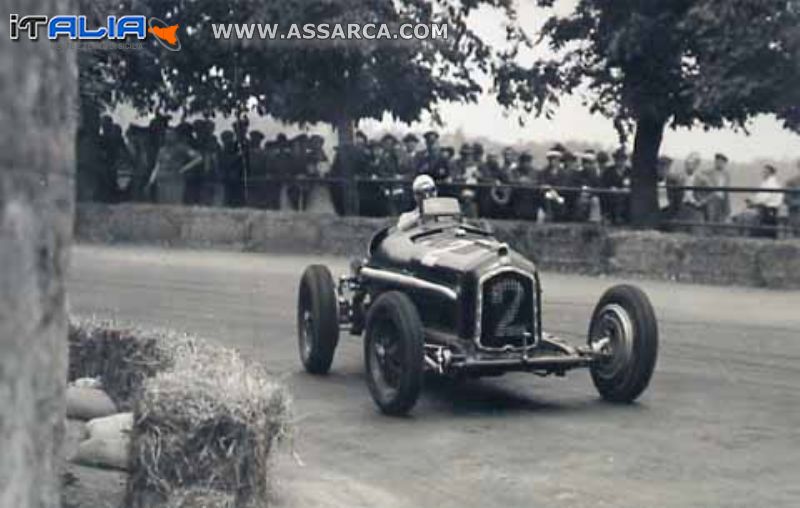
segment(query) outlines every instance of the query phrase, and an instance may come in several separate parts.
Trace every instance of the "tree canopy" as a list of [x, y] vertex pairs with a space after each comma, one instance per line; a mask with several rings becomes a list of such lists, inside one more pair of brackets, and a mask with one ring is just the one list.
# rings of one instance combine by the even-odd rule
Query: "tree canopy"
[[[181, 52], [168, 52], [149, 44], [145, 51], [131, 51], [101, 56], [102, 61], [86, 66], [87, 75], [98, 74], [93, 81], [114, 84], [103, 97], [109, 106], [128, 101], [141, 112], [179, 112], [187, 114], [228, 115], [251, 109], [291, 122], [329, 122], [338, 126], [350, 119], [382, 118], [385, 113], [407, 123], [418, 119], [423, 111], [432, 111], [442, 101], [475, 101], [481, 91], [472, 70], [486, 67], [492, 50], [468, 25], [467, 19], [481, 4], [503, 9], [510, 18], [514, 17], [513, 0], [443, 0], [435, 3], [419, 0], [203, 0], [173, 3], [156, 0], [109, 0], [107, 6], [157, 17], [168, 23], [179, 23], [183, 46]], [[269, 23], [287, 27], [293, 23], [363, 23], [369, 22], [397, 25], [403, 23], [448, 24], [447, 40], [405, 41], [340, 41], [312, 42], [264, 41], [215, 38], [211, 24], [235, 23]], [[507, 34], [511, 40], [519, 34], [512, 30]]]
[[[672, 0], [668, 1], [616, 0], [580, 0], [569, 15], [549, 17], [543, 28], [540, 43], [548, 44], [555, 56], [523, 64], [510, 58], [496, 69], [495, 77], [499, 100], [503, 105], [523, 107], [541, 114], [551, 114], [562, 94], [582, 93], [586, 97], [592, 110], [613, 119], [623, 135], [635, 129], [633, 185], [633, 218], [641, 225], [652, 225], [657, 218], [656, 163], [665, 126], [677, 126], [714, 128], [729, 125], [745, 128], [748, 119], [759, 113], [774, 113], [784, 118], [790, 127], [798, 125], [797, 86], [800, 70], [799, 10], [797, 0]], [[559, 0], [536, 0], [539, 6], [551, 7]]]

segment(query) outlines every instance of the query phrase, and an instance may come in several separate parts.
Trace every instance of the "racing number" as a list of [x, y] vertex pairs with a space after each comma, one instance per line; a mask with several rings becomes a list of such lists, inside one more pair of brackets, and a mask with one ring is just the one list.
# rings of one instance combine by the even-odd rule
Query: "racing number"
[[497, 324], [494, 334], [497, 337], [509, 337], [518, 336], [527, 332], [524, 325], [511, 326], [518, 316], [519, 311], [524, 297], [524, 289], [522, 285], [519, 281], [504, 281], [506, 282], [494, 286], [492, 290], [492, 304], [496, 308], [506, 305], [503, 313]]

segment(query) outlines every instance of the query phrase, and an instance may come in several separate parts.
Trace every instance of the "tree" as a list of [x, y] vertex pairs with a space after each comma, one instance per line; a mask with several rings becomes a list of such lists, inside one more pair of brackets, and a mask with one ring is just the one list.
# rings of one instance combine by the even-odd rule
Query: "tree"
[[[482, 4], [504, 9], [510, 20], [514, 17], [513, 0], [442, 0], [435, 3], [418, 0], [290, 0], [200, 0], [174, 3], [157, 0], [109, 0], [112, 10], [131, 10], [180, 24], [183, 50], [172, 54], [146, 44], [148, 49], [108, 55], [105, 64], [91, 66], [105, 77], [89, 76], [93, 79], [114, 83], [109, 105], [129, 102], [142, 112], [180, 112], [184, 114], [231, 115], [253, 109], [293, 123], [329, 122], [344, 132], [361, 118], [382, 118], [386, 112], [407, 123], [418, 119], [423, 111], [433, 111], [441, 101], [475, 101], [481, 90], [473, 75], [474, 68], [486, 68], [492, 50], [468, 25], [469, 15]], [[214, 37], [212, 24], [247, 23], [277, 24], [285, 29], [292, 23], [359, 23], [447, 23], [449, 39], [425, 41], [328, 41], [324, 42], [250, 41]], [[512, 39], [520, 33], [510, 30], [508, 36]]]
[[[548, 114], [557, 106], [559, 94], [584, 93], [591, 105], [591, 111], [608, 116], [622, 132], [634, 130], [632, 190], [632, 213], [636, 226], [653, 227], [658, 221], [656, 164], [664, 131], [667, 126], [716, 128], [729, 125], [745, 129], [748, 118], [760, 113], [775, 113], [783, 116], [789, 125], [797, 122], [797, 84], [800, 73], [797, 63], [800, 53], [797, 0], [676, 0], [667, 2], [632, 0], [579, 0], [571, 14], [565, 17], [551, 16], [544, 26], [541, 38], [557, 55], [524, 65], [515, 62], [512, 55], [495, 69], [499, 101], [504, 105], [522, 106], [539, 114]], [[557, 0], [537, 0], [538, 6], [551, 7]]]
[[[60, 506], [60, 456], [65, 417], [64, 393], [67, 374], [67, 322], [65, 288], [73, 216], [72, 197], [74, 166], [74, 109], [77, 90], [75, 56], [72, 51], [60, 51], [50, 40], [2, 41], [0, 58], [4, 63], [0, 71], [0, 154], [0, 308], [0, 458], [0, 506], [27, 508]], [[75, 12], [75, 6], [68, 0], [0, 1], [5, 12], [30, 12], [51, 15]]]

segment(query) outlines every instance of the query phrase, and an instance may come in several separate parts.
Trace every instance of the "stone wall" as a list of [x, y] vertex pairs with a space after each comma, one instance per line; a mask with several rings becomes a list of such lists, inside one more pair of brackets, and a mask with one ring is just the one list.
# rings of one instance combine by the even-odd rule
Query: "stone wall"
[[[9, 41], [7, 31], [2, 31], [0, 49], [0, 224], [0, 507], [43, 508], [60, 506], [59, 456], [65, 417], [64, 397], [67, 369], [67, 318], [65, 310], [65, 276], [71, 239], [75, 125], [76, 71], [74, 55], [71, 51], [59, 51], [51, 41]], [[0, 1], [4, 12], [32, 13], [49, 15], [76, 11], [70, 0]]]
[[[701, 237], [653, 232], [637, 232], [605, 229], [596, 225], [539, 225], [527, 222], [495, 221], [492, 225], [497, 236], [536, 261], [542, 269], [595, 275], [606, 274], [699, 283], [724, 284], [777, 288], [800, 288], [800, 241], [777, 241], [720, 237]], [[248, 210], [232, 210], [144, 205], [107, 205], [85, 204], [78, 207], [75, 233], [80, 241], [96, 243], [133, 243], [185, 247], [206, 247], [259, 252], [363, 256], [370, 236], [388, 220]]]

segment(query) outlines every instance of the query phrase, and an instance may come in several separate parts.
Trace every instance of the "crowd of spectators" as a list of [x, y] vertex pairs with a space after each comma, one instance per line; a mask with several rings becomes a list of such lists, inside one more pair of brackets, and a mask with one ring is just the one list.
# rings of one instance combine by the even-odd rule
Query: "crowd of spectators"
[[[371, 140], [362, 132], [356, 132], [353, 143], [336, 150], [332, 162], [328, 157], [323, 136], [303, 134], [290, 138], [281, 133], [268, 141], [260, 131], [250, 129], [247, 119], [239, 120], [217, 138], [213, 121], [202, 119], [169, 127], [167, 118], [156, 118], [147, 126], [130, 125], [123, 136], [121, 127], [105, 116], [96, 131], [79, 133], [78, 198], [102, 202], [141, 201], [173, 204], [303, 210], [322, 198], [339, 213], [372, 216], [394, 216], [414, 206], [409, 184], [418, 174], [428, 174], [436, 180], [441, 195], [459, 197], [468, 216], [558, 222], [600, 221], [620, 226], [630, 221], [630, 160], [623, 148], [611, 153], [591, 150], [574, 152], [558, 143], [538, 162], [530, 152], [507, 147], [498, 153], [485, 150], [481, 143], [463, 143], [459, 147], [441, 146], [439, 133], [430, 130], [421, 137], [410, 133], [400, 139], [390, 134]], [[800, 194], [772, 193], [768, 189], [782, 188], [773, 166], [764, 166], [763, 190], [747, 200], [747, 209], [734, 215], [729, 192], [724, 189], [732, 184], [726, 155], [718, 153], [711, 168], [703, 169], [700, 155], [692, 153], [680, 168], [667, 156], [658, 160], [659, 203], [663, 219], [685, 229], [704, 228], [704, 224], [773, 226], [778, 224], [778, 210], [786, 204], [791, 225], [800, 226]], [[800, 189], [800, 163], [797, 175], [785, 183], [787, 187]]]

